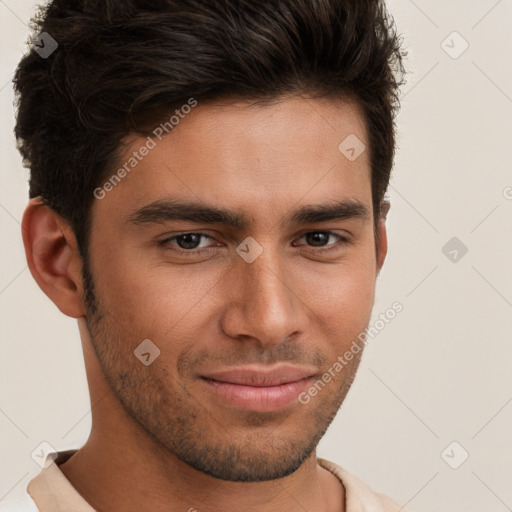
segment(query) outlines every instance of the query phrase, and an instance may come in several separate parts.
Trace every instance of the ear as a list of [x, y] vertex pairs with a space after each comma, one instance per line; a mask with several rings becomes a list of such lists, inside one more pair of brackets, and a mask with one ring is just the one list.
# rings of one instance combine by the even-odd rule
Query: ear
[[386, 257], [388, 248], [387, 243], [387, 237], [386, 220], [388, 212], [391, 206], [389, 200], [384, 200], [381, 206], [380, 215], [377, 225], [376, 257], [377, 273], [380, 273]]
[[83, 291], [81, 274], [82, 262], [74, 234], [68, 223], [63, 220], [57, 213], [50, 208], [38, 197], [30, 200], [24, 212], [22, 223], [22, 235], [28, 266], [32, 275], [43, 292], [52, 300], [63, 314], [75, 318], [85, 316], [86, 311], [83, 301]]

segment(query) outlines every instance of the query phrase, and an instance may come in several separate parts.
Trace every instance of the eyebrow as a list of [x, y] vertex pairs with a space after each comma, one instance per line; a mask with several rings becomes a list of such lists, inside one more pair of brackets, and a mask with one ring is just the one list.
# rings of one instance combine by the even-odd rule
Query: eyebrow
[[[195, 223], [222, 224], [240, 230], [246, 229], [249, 225], [249, 220], [242, 212], [197, 202], [174, 199], [162, 199], [153, 202], [137, 210], [128, 216], [128, 222], [135, 225], [148, 224], [159, 224], [175, 220], [190, 221]], [[303, 206], [294, 211], [284, 219], [284, 222], [298, 225], [303, 224], [323, 222], [334, 220], [358, 219], [365, 220], [369, 219], [370, 213], [366, 205], [357, 200], [343, 200], [325, 204]]]

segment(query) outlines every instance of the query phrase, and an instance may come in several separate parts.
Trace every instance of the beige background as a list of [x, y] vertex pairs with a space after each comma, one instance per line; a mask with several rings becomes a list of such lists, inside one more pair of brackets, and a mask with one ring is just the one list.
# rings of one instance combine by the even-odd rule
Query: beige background
[[[369, 343], [355, 383], [341, 411], [319, 446], [319, 454], [340, 464], [375, 488], [417, 512], [500, 512], [512, 509], [512, 342], [512, 270], [512, 166], [510, 159], [512, 127], [512, 0], [392, 0], [388, 2], [408, 50], [409, 83], [404, 87], [399, 125], [399, 149], [390, 191], [392, 207], [389, 217], [390, 251], [379, 281], [374, 317], [386, 311], [394, 301], [400, 301], [405, 309]], [[88, 394], [76, 321], [63, 316], [38, 288], [26, 266], [19, 225], [28, 196], [27, 176], [14, 143], [11, 77], [28, 35], [27, 25], [35, 3], [31, 0], [0, 0], [1, 65], [0, 70], [0, 226], [1, 230], [0, 301], [1, 320], [0, 397], [0, 505], [22, 494], [28, 482], [40, 469], [29, 455], [42, 440], [60, 449], [76, 448], [85, 442], [90, 428]], [[468, 248], [467, 254], [454, 263], [441, 250], [454, 235]], [[459, 443], [444, 456], [454, 466], [465, 449], [470, 457], [457, 469], [450, 468], [441, 455], [454, 440]], [[470, 45], [457, 59], [446, 53], [458, 54], [464, 41], [452, 32], [457, 31]]]

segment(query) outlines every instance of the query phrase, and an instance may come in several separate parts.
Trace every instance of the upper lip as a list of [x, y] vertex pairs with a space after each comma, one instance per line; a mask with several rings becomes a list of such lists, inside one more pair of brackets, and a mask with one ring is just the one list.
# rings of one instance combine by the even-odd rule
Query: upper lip
[[234, 384], [261, 387], [276, 386], [297, 381], [314, 376], [315, 371], [311, 368], [286, 365], [280, 365], [269, 368], [262, 366], [241, 367], [235, 369], [218, 371], [202, 375], [203, 378]]

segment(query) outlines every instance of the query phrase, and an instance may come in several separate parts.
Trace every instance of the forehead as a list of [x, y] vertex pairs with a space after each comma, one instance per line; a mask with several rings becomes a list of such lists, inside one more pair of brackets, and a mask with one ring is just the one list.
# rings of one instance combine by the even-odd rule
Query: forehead
[[[192, 201], [219, 205], [228, 203], [239, 210], [252, 210], [254, 215], [263, 210], [287, 208], [296, 203], [311, 204], [327, 200], [355, 199], [371, 206], [371, 185], [369, 151], [363, 112], [356, 103], [341, 100], [292, 97], [266, 104], [262, 104], [246, 101], [198, 104], [186, 114], [174, 118], [174, 127], [167, 136], [156, 137], [151, 130], [149, 137], [141, 136], [127, 138], [121, 152], [121, 157], [112, 171], [113, 176], [119, 168], [124, 168], [123, 177], [112, 186], [102, 201], [97, 201], [92, 209], [105, 210], [110, 206], [118, 210], [132, 211], [150, 202], [170, 196]], [[142, 147], [152, 148], [141, 152]]]

